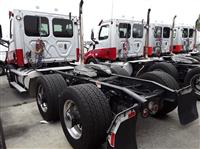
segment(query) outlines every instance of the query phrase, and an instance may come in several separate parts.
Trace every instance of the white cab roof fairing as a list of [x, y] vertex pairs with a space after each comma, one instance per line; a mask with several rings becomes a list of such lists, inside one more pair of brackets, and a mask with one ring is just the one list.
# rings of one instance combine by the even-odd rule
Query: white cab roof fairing
[[[35, 11], [23, 10], [15, 9], [14, 8], [13, 13], [15, 16], [20, 13], [27, 14], [32, 14], [36, 16], [38, 15], [41, 16], [48, 16], [62, 18], [68, 18], [69, 20], [69, 15], [67, 15], [56, 13], [51, 13], [39, 11]], [[71, 16], [72, 20], [76, 18], [78, 19], [79, 18], [75, 16]]]

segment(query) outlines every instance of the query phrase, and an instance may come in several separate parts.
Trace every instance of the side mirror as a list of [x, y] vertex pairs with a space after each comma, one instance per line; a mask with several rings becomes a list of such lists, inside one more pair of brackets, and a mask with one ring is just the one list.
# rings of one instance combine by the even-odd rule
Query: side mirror
[[196, 22], [196, 28], [199, 32], [200, 30], [200, 14], [199, 17]]
[[99, 44], [99, 42], [97, 41], [93, 41], [96, 43], [94, 44]]
[[94, 32], [95, 31], [91, 30], [91, 39], [93, 42], [94, 38]]
[[91, 30], [91, 39], [95, 44], [99, 44], [99, 42], [95, 40], [94, 36], [94, 32], [95, 31]]
[[2, 39], [2, 29], [0, 24], [0, 39]]

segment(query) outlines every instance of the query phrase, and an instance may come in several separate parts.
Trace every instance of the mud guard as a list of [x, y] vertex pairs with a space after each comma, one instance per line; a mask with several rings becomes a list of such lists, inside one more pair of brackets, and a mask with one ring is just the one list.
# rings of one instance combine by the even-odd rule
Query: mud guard
[[136, 126], [138, 109], [137, 107], [133, 107], [133, 109], [129, 109], [118, 114], [114, 120], [109, 131], [109, 133], [107, 141], [107, 149], [137, 149], [136, 132]]
[[186, 87], [188, 88], [184, 88], [179, 91], [178, 97], [177, 101], [178, 99], [178, 112], [180, 123], [183, 125], [185, 125], [197, 119], [198, 117], [197, 104], [196, 106], [197, 98], [198, 98], [196, 94], [194, 92], [191, 87]]

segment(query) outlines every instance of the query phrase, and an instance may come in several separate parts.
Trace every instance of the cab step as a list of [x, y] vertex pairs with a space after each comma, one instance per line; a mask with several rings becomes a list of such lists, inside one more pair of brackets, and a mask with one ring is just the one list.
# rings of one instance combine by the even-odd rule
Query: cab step
[[27, 90], [15, 82], [10, 82], [10, 84], [20, 92], [20, 93], [24, 92], [28, 91]]

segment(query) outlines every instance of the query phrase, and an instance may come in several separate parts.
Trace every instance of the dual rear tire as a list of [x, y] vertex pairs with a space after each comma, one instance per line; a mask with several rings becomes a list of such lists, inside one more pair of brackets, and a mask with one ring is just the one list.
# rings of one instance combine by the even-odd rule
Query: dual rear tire
[[107, 135], [107, 131], [111, 123], [112, 119], [112, 114], [108, 100], [101, 90], [92, 84], [83, 84], [67, 87], [64, 79], [61, 75], [55, 74], [41, 76], [37, 81], [37, 88], [36, 99], [39, 110], [43, 118], [47, 121], [57, 121], [59, 118], [65, 135], [67, 139], [73, 148], [80, 149], [95, 149], [99, 147], [103, 143], [104, 143]]
[[45, 75], [41, 76], [37, 79], [36, 94], [36, 100], [39, 111], [44, 120], [49, 121], [55, 121], [59, 120], [58, 100], [60, 99], [60, 95], [62, 92], [67, 86], [67, 85], [64, 79], [61, 75], [57, 74], [52, 74], [48, 75]]
[[[77, 85], [69, 87], [63, 92], [59, 105], [60, 120], [65, 135], [67, 139], [73, 148], [80, 149], [96, 149], [103, 143], [104, 143], [107, 135], [106, 131], [107, 131], [111, 123], [112, 118], [111, 111], [108, 100], [102, 92], [102, 91], [92, 84], [80, 84], [82, 85]], [[74, 104], [73, 105], [70, 110], [66, 108], [70, 102]], [[80, 126], [81, 131], [75, 129]], [[73, 134], [78, 134], [77, 136]]]
[[[139, 77], [142, 79], [144, 79], [154, 81], [167, 87], [175, 90], [179, 89], [179, 86], [177, 82], [172, 76], [165, 72], [159, 71], [151, 71], [153, 72], [149, 72], [145, 73]], [[163, 99], [160, 99], [163, 101], [162, 105], [159, 109], [158, 112], [153, 116], [164, 116], [168, 113], [174, 110], [177, 106], [177, 101], [170, 100], [163, 97]]]

